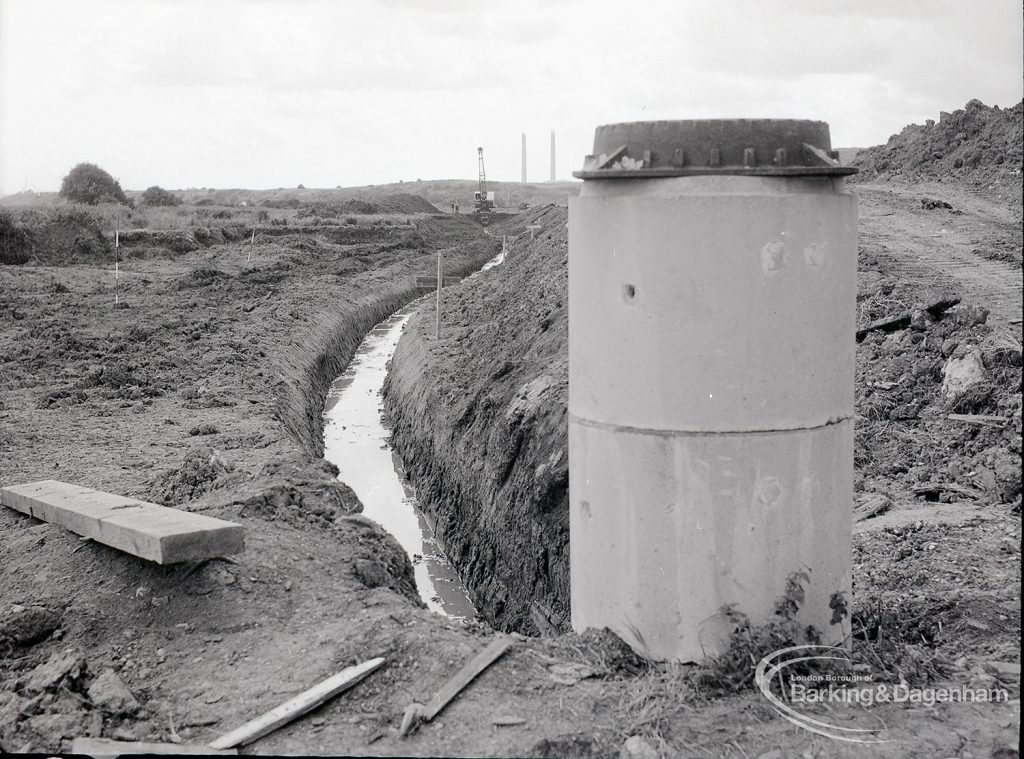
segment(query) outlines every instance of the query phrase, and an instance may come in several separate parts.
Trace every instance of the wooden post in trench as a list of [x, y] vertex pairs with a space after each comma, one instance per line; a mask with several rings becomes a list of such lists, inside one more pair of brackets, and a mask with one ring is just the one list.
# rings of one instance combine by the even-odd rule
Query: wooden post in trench
[[115, 289], [115, 306], [119, 305], [119, 222], [120, 220], [118, 216], [115, 221]]
[[443, 280], [442, 254], [439, 250], [437, 262], [437, 284], [436, 309], [435, 339], [440, 339], [441, 317], [441, 292]]

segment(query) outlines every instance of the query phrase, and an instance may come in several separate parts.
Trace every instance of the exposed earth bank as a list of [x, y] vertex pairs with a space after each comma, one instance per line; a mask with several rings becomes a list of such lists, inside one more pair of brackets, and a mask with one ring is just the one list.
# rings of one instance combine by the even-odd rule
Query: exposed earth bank
[[[568, 619], [568, 523], [566, 234], [567, 208], [551, 206], [531, 211], [508, 228], [494, 231], [518, 236], [508, 246], [504, 264], [443, 293], [441, 339], [434, 339], [435, 303], [427, 304], [411, 319], [395, 353], [384, 393], [393, 431], [393, 441], [449, 555], [461, 573], [481, 614], [499, 629], [535, 634], [566, 630]], [[543, 226], [532, 241], [527, 226]]]

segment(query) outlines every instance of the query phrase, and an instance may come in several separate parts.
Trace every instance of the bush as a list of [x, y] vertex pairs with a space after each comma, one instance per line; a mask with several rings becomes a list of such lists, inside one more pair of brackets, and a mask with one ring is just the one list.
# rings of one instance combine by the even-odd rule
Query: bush
[[0, 264], [11, 264], [18, 265], [26, 263], [29, 259], [32, 251], [32, 242], [26, 230], [22, 227], [16, 224], [9, 211], [0, 208]]
[[87, 163], [79, 163], [63, 178], [59, 194], [63, 198], [71, 201], [94, 205], [100, 203], [109, 202], [127, 204], [127, 199], [119, 183], [107, 172], [95, 164]]
[[180, 205], [182, 201], [174, 194], [158, 186], [151, 186], [142, 193], [141, 199], [144, 204], [150, 206], [175, 206]]

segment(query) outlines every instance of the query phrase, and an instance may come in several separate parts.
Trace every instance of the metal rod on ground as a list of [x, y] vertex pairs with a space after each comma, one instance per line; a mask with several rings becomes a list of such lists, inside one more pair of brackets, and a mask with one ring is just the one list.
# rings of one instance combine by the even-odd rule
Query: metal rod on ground
[[438, 251], [437, 276], [436, 314], [435, 339], [440, 339], [441, 315], [441, 290], [443, 283], [442, 252]]
[[381, 656], [355, 666], [349, 667], [306, 691], [283, 703], [274, 709], [232, 731], [208, 744], [212, 749], [225, 749], [249, 743], [288, 723], [321, 705], [331, 698], [356, 684], [383, 665], [385, 660]]
[[254, 243], [256, 228], [254, 227], [250, 243], [250, 247], [247, 256], [247, 264], [251, 260], [252, 246]]

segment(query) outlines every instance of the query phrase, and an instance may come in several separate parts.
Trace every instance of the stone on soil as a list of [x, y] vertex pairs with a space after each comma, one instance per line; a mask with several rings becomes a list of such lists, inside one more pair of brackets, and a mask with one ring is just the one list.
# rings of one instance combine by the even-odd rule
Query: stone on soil
[[658, 759], [660, 754], [647, 742], [642, 738], [638, 736], [630, 736], [625, 742], [620, 753], [620, 759]]
[[950, 358], [946, 363], [943, 369], [943, 375], [942, 394], [947, 401], [953, 401], [963, 396], [986, 381], [987, 375], [980, 352], [976, 347], [959, 357]]
[[128, 715], [136, 713], [141, 706], [124, 683], [112, 669], [106, 669], [93, 683], [88, 690], [88, 695], [94, 705], [111, 714], [124, 714]]
[[50, 745], [54, 745], [59, 739], [76, 737], [83, 734], [86, 729], [86, 716], [84, 712], [77, 712], [73, 713], [59, 713], [38, 715], [25, 719], [25, 726], [42, 738]]
[[34, 607], [27, 609], [21, 607], [17, 610], [12, 610], [11, 614], [0, 621], [0, 643], [7, 641], [23, 646], [28, 646], [43, 640], [59, 627], [61, 622], [60, 616], [50, 610], [40, 607]]
[[37, 694], [54, 688], [64, 681], [73, 681], [79, 679], [85, 672], [87, 668], [86, 660], [77, 649], [68, 649], [61, 652], [56, 652], [44, 663], [36, 667], [27, 677], [24, 687], [24, 691], [29, 694]]

